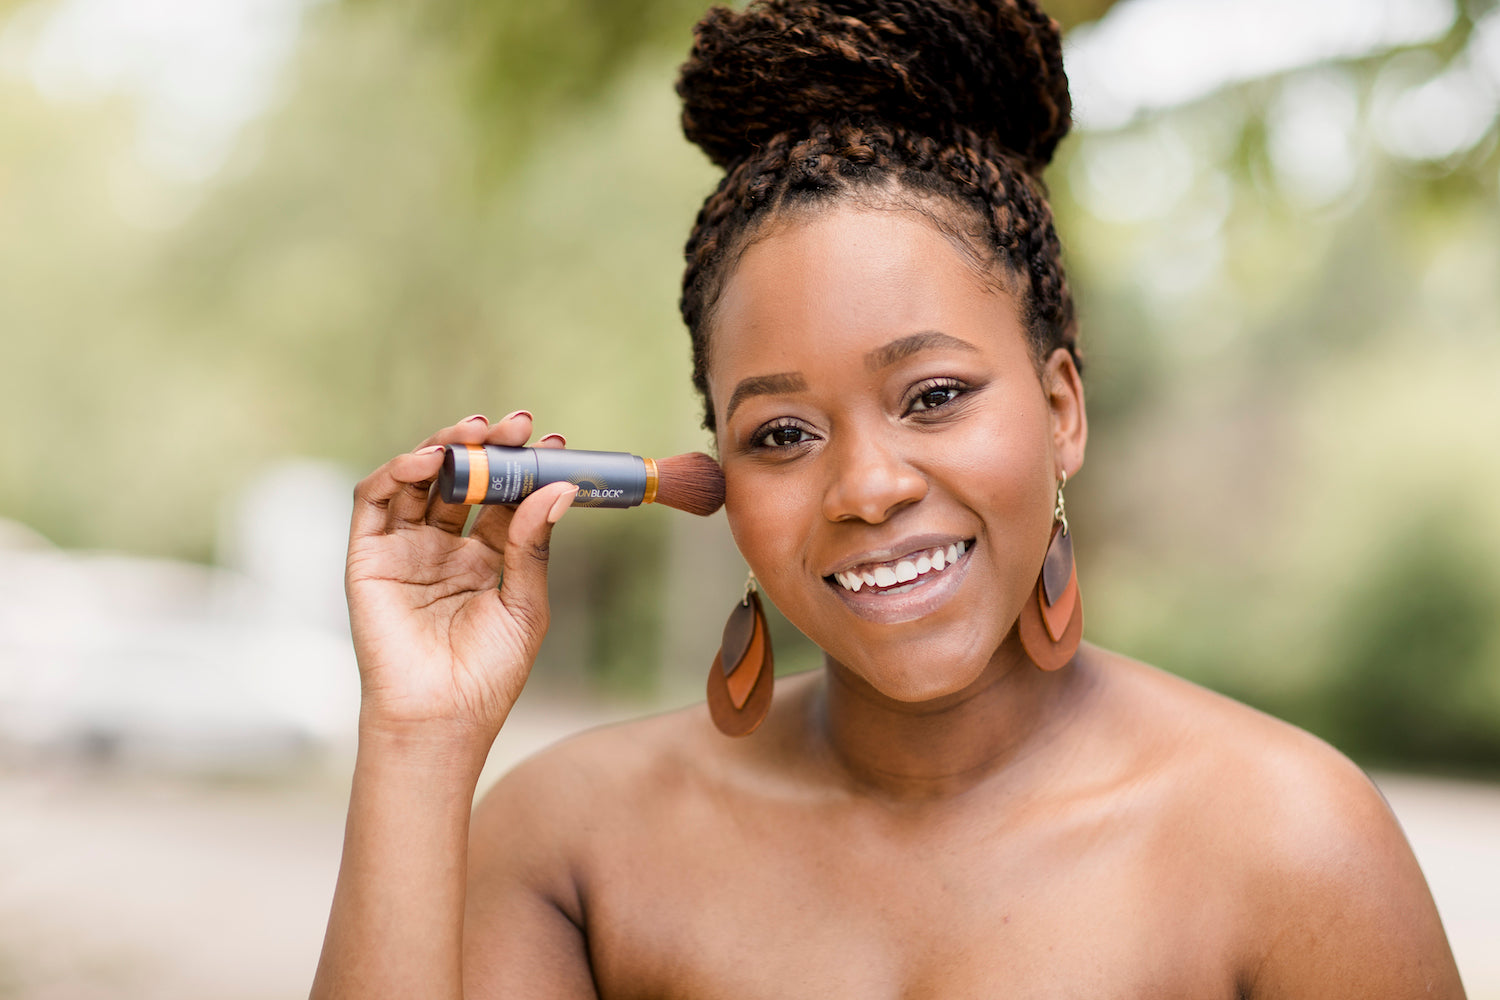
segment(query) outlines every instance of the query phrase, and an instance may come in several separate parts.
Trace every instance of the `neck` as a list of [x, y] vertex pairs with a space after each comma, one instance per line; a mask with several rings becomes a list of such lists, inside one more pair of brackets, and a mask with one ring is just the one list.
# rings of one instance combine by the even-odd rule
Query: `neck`
[[930, 702], [906, 703], [885, 696], [844, 665], [826, 657], [826, 678], [821, 695], [811, 706], [832, 758], [861, 792], [895, 801], [918, 802], [952, 798], [1009, 771], [1039, 745], [1045, 732], [1063, 718], [1080, 674], [1076, 663], [1057, 671], [1041, 671], [1024, 656], [1017, 643], [1006, 642], [977, 680], [960, 692]]

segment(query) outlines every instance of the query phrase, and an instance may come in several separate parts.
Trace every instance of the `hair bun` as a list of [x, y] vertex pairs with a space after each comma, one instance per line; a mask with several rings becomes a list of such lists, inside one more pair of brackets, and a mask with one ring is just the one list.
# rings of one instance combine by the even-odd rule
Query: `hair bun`
[[999, 142], [1036, 173], [1046, 166], [1070, 125], [1071, 105], [1057, 24], [1029, 0], [757, 0], [742, 12], [716, 6], [696, 25], [693, 47], [678, 80], [684, 133], [715, 162], [726, 169], [780, 132], [805, 128], [809, 121], [864, 114], [939, 138], [965, 127]]

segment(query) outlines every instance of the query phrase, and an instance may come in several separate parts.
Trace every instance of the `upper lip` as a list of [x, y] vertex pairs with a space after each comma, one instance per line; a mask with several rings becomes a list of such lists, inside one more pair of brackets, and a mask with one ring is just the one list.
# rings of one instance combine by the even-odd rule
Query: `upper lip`
[[952, 533], [931, 533], [907, 537], [887, 547], [868, 550], [848, 557], [835, 564], [822, 574], [826, 577], [865, 565], [891, 562], [907, 557], [914, 557], [930, 550], [968, 540], [971, 536]]

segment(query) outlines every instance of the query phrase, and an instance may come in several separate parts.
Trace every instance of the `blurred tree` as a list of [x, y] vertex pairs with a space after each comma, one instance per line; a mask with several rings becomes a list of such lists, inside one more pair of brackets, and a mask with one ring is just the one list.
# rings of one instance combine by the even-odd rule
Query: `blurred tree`
[[[415, 7], [398, 3], [394, 7], [412, 12], [413, 24], [457, 53], [482, 124], [488, 162], [504, 171], [522, 160], [531, 139], [552, 117], [568, 115], [598, 99], [645, 53], [671, 53], [680, 61], [691, 43], [691, 27], [711, 4], [701, 0], [551, 0], [545, 3], [498, 3], [485, 0], [437, 0]], [[1116, 0], [1049, 0], [1044, 6], [1065, 28], [1103, 15]], [[391, 4], [391, 0], [344, 0], [352, 5]]]
[[1491, 3], [1455, 7], [1449, 30], [1426, 42], [1295, 68], [1218, 90], [1180, 106], [1142, 114], [1117, 129], [1082, 132], [1050, 175], [1085, 330], [1093, 436], [1089, 466], [1071, 489], [1090, 586], [1090, 635], [1309, 727], [1365, 761], [1427, 766], [1500, 767], [1500, 596], [1486, 567], [1500, 560], [1500, 522], [1489, 499], [1499, 489], [1500, 379], [1500, 153], [1500, 17]]
[[[400, 11], [372, 6], [314, 8], [286, 84], [295, 97], [245, 133], [227, 169], [204, 190], [156, 179], [132, 155], [134, 109], [125, 101], [52, 107], [21, 81], [0, 76], [0, 186], [0, 323], [13, 364], [0, 365], [0, 427], [7, 461], [0, 468], [0, 515], [19, 518], [62, 544], [212, 559], [221, 502], [283, 456], [308, 455], [368, 469], [436, 427], [475, 412], [534, 409], [543, 431], [560, 431], [578, 444], [663, 455], [704, 447], [676, 303], [682, 239], [712, 172], [678, 134], [667, 59], [636, 65], [590, 106], [539, 124], [528, 158], [501, 183], [476, 184], [486, 140], [456, 97], [459, 72], [453, 52], [411, 27]], [[653, 508], [629, 516], [587, 511], [559, 541], [559, 614], [574, 634], [553, 642], [539, 676], [639, 691], [655, 682], [661, 657], [659, 586], [670, 514]], [[90, 487], [59, 487], [88, 453]]]
[[1413, 526], [1390, 541], [1375, 572], [1355, 582], [1340, 612], [1349, 619], [1334, 626], [1349, 639], [1336, 650], [1322, 697], [1326, 733], [1359, 759], [1382, 764], [1494, 766], [1500, 759], [1500, 677], [1493, 668], [1496, 650], [1495, 612], [1500, 606], [1500, 580], [1491, 561], [1481, 557], [1460, 537], [1461, 525], [1439, 518]]
[[[690, 27], [704, 5], [694, 0], [555, 0], [545, 3], [497, 3], [480, 0], [440, 0], [413, 8], [398, 3], [393, 6], [411, 12], [414, 25], [438, 43], [451, 49], [471, 86], [471, 97], [481, 115], [488, 154], [503, 167], [514, 167], [544, 124], [598, 100], [645, 51], [658, 51], [664, 47], [685, 52], [690, 41]], [[346, 0], [356, 6], [389, 2], [385, 0]]]

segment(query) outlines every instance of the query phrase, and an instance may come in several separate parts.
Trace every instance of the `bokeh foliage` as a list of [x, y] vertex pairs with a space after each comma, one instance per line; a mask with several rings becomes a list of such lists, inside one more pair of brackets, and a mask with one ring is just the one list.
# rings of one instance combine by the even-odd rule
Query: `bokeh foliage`
[[[498, 3], [487, 0], [431, 0], [407, 8], [417, 13], [421, 27], [455, 55], [468, 84], [471, 100], [482, 120], [494, 160], [504, 165], [525, 156], [532, 140], [553, 118], [585, 106], [606, 92], [642, 52], [665, 52], [684, 56], [691, 41], [691, 26], [708, 5], [698, 0], [553, 0], [547, 3]], [[1058, 0], [1046, 6], [1064, 27], [1099, 18], [1115, 0]], [[391, 4], [393, 0], [344, 0], [353, 4]]]
[[[1448, 35], [1427, 46], [1289, 72], [1219, 92], [1112, 133], [1083, 134], [1067, 149], [1053, 182], [1090, 351], [1091, 460], [1077, 484], [1082, 561], [1088, 565], [1090, 636], [1307, 726], [1365, 762], [1493, 770], [1500, 761], [1500, 517], [1491, 499], [1500, 485], [1500, 209], [1496, 121], [1472, 144], [1430, 160], [1392, 153], [1382, 116], [1394, 79], [1420, 64], [1433, 76], [1459, 56], [1487, 8], [1461, 9]], [[1321, 192], [1302, 185], [1277, 155], [1279, 121], [1310, 93], [1329, 90], [1349, 101], [1348, 140], [1356, 157], [1348, 176]], [[1121, 162], [1149, 164], [1133, 177]]]
[[[222, 500], [279, 456], [315, 455], [364, 471], [446, 421], [525, 406], [575, 445], [664, 454], [704, 447], [676, 302], [682, 239], [715, 174], [678, 135], [671, 83], [699, 6], [682, 0], [529, 4], [348, 2], [313, 7], [278, 105], [242, 136], [228, 167], [201, 189], [158, 177], [131, 156], [134, 108], [124, 99], [59, 106], [11, 76], [0, 79], [0, 318], [8, 362], [0, 368], [0, 510], [64, 544], [211, 560]], [[1086, 470], [1069, 487], [1092, 638], [1309, 726], [1366, 762], [1493, 769], [1500, 755], [1500, 513], [1489, 499], [1500, 491], [1500, 217], [1495, 129], [1465, 150], [1433, 162], [1392, 154], [1377, 137], [1378, 93], [1415, 53], [1400, 50], [1255, 80], [1108, 132], [1072, 137], [1049, 176], [1084, 325], [1093, 436]], [[631, 692], [696, 684], [742, 572], [721, 524], [653, 511], [569, 518], [554, 566], [557, 614], [539, 681]], [[1311, 198], [1276, 158], [1278, 119], [1301, 92], [1327, 84], [1355, 95], [1357, 171], [1341, 189]], [[1440, 65], [1462, 50], [1482, 10], [1471, 6], [1420, 56]], [[783, 642], [777, 661], [810, 666], [814, 651]], [[90, 455], [90, 484], [70, 485], [78, 454]], [[1079, 19], [1108, 5], [1079, 3]]]

